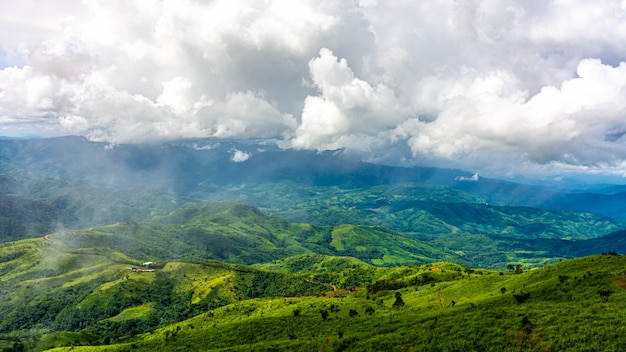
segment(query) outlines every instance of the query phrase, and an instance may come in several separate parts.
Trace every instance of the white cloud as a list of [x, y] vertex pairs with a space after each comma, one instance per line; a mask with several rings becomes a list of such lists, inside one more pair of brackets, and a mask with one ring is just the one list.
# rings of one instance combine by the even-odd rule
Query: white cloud
[[526, 100], [526, 92], [516, 89], [517, 84], [509, 75], [496, 72], [487, 77], [429, 83], [437, 91], [445, 94], [430, 95], [438, 112], [438, 118], [430, 123], [413, 119], [399, 126], [395, 134], [407, 139], [415, 154], [425, 153], [449, 159], [478, 157], [485, 153], [498, 160], [506, 160], [510, 154], [516, 154], [538, 163], [560, 162], [575, 165], [593, 165], [599, 163], [610, 163], [625, 158], [626, 146], [621, 136], [626, 130], [626, 99], [626, 63], [616, 67], [607, 66], [596, 60], [582, 60], [578, 67], [578, 77], [564, 81], [560, 87], [545, 87], [535, 95]]
[[382, 131], [395, 125], [406, 117], [406, 113], [390, 88], [383, 84], [372, 86], [367, 82], [355, 77], [353, 72], [345, 59], [338, 59], [329, 49], [320, 49], [320, 55], [309, 62], [313, 85], [318, 88], [320, 96], [307, 96], [302, 114], [302, 122], [296, 132], [296, 137], [293, 142], [294, 146], [307, 148], [328, 149], [332, 144], [332, 149], [344, 146], [337, 143], [340, 139], [345, 139], [346, 135], [375, 135]]
[[230, 160], [236, 163], [243, 162], [247, 160], [248, 160], [251, 155], [250, 153], [246, 153], [246, 152], [235, 149], [233, 154]]
[[478, 174], [476, 173], [471, 176], [472, 177], [462, 176], [458, 176], [454, 179], [461, 181], [475, 182], [479, 181], [480, 178]]
[[625, 116], [626, 9], [620, 0], [593, 2], [588, 0], [523, 2], [513, 0], [429, 1], [287, 1], [224, 0], [68, 1], [53, 6], [30, 0], [0, 3], [0, 131], [9, 134], [44, 135], [79, 134], [110, 143], [144, 142], [191, 137], [250, 138], [277, 138], [294, 147], [317, 149], [346, 148], [346, 152], [360, 153], [369, 160], [462, 167], [502, 174], [512, 169], [540, 170], [621, 173], [626, 159]]

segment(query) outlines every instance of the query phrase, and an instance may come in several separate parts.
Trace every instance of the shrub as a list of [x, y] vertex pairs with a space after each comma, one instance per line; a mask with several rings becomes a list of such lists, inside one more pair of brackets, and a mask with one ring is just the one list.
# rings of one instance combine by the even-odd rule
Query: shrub
[[528, 300], [530, 296], [530, 293], [524, 292], [519, 293], [521, 294], [513, 294], [513, 296], [519, 305], [520, 304], [521, 304]]
[[393, 308], [399, 308], [405, 305], [405, 303], [402, 298], [402, 296], [400, 292], [396, 292], [395, 295], [395, 301], [393, 304]]
[[604, 302], [607, 302], [610, 295], [614, 293], [613, 291], [607, 288], [599, 291], [599, 294], [602, 298]]

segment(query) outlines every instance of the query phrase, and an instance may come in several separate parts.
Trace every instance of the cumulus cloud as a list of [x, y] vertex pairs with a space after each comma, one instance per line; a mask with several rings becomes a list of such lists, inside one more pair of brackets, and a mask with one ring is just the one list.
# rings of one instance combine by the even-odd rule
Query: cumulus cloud
[[563, 162], [574, 165], [593, 165], [597, 163], [609, 163], [621, 160], [625, 154], [623, 135], [626, 131], [626, 104], [623, 98], [626, 91], [626, 64], [615, 67], [602, 64], [599, 60], [582, 60], [577, 68], [578, 77], [564, 81], [559, 87], [546, 86], [530, 98], [511, 75], [495, 72], [488, 76], [469, 79], [444, 80], [428, 82], [425, 86], [435, 86], [434, 91], [442, 93], [428, 96], [438, 107], [438, 118], [433, 121], [407, 120], [396, 129], [397, 135], [406, 138], [414, 154], [424, 153], [449, 159], [486, 154], [504, 161], [510, 154], [517, 154], [537, 163]]
[[[96, 1], [76, 4], [82, 17], [68, 16], [57, 18], [57, 31], [47, 35], [51, 20], [44, 28], [32, 27], [34, 41], [27, 37], [21, 42], [12, 44], [23, 52], [21, 65], [8, 66], [0, 69], [0, 118], [5, 125], [31, 127], [33, 133], [83, 134], [94, 140], [118, 143], [155, 141], [180, 138], [202, 137], [253, 138], [287, 138], [297, 128], [297, 121], [292, 112], [281, 111], [277, 105], [281, 99], [283, 90], [294, 88], [281, 84], [281, 78], [294, 73], [285, 73], [281, 61], [295, 61], [294, 56], [302, 55], [308, 39], [317, 35], [312, 31], [332, 27], [334, 20], [332, 16], [314, 12], [279, 1], [270, 5], [258, 5], [253, 1], [228, 2], [220, 1], [209, 4], [197, 4], [191, 1], [176, 2], [170, 1], [133, 3]], [[26, 16], [26, 8], [6, 8], [6, 13], [16, 12]], [[297, 10], [288, 20], [279, 20], [285, 13]], [[276, 78], [275, 87], [262, 84]], [[282, 35], [295, 28], [298, 32], [290, 36]], [[12, 34], [7, 30], [0, 32], [3, 36]]]
[[250, 153], [246, 153], [246, 152], [235, 149], [231, 158], [231, 162], [232, 161], [236, 163], [243, 162], [247, 160], [248, 160], [251, 155]]
[[353, 72], [345, 59], [339, 59], [328, 49], [322, 48], [318, 57], [309, 62], [311, 77], [314, 86], [318, 89], [320, 94], [315, 96], [306, 96], [301, 123], [297, 130], [293, 143], [296, 147], [327, 149], [335, 149], [342, 146], [340, 140], [345, 140], [348, 135], [376, 135], [381, 131], [394, 126], [405, 118], [405, 113], [400, 102], [390, 88], [383, 84], [372, 86], [367, 82], [355, 77]]
[[129, 2], [123, 1], [68, 1], [54, 6], [28, 0], [0, 3], [0, 133], [33, 135], [78, 134], [109, 143], [146, 142], [198, 137], [282, 139], [284, 145], [317, 150], [344, 148], [369, 160], [400, 164], [426, 164], [467, 168], [486, 174], [507, 174], [514, 164], [516, 172], [544, 170], [585, 172], [626, 173], [625, 107], [626, 97], [626, 7], [621, 0], [594, 2], [586, 0], [533, 2], [477, 0], [408, 1], [220, 0], [209, 1], [173, 0]]

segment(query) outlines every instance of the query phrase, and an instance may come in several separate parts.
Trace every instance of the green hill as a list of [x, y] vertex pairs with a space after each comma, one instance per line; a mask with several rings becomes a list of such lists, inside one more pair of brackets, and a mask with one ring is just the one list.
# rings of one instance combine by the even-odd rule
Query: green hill
[[274, 261], [270, 263], [266, 263], [255, 265], [258, 267], [269, 270], [282, 272], [295, 273], [311, 273], [316, 274], [340, 271], [346, 269], [359, 269], [368, 270], [374, 267], [371, 265], [353, 257], [328, 256], [314, 253], [297, 255]]
[[40, 343], [53, 343], [62, 331], [74, 332], [62, 339], [72, 336], [78, 340], [91, 344], [129, 333], [143, 331], [192, 317], [206, 311], [238, 301], [261, 297], [288, 297], [315, 294], [331, 290], [330, 284], [311, 280], [302, 275], [276, 272], [213, 261], [181, 262], [158, 262], [147, 265], [122, 253], [105, 248], [79, 248], [67, 249], [57, 240], [47, 237], [4, 244], [0, 249], [0, 293], [4, 299], [0, 303], [0, 350], [18, 340], [33, 347]]
[[[213, 204], [177, 211], [152, 223], [123, 223], [105, 227], [51, 234], [45, 237], [2, 243], [0, 252], [0, 350], [76, 350], [94, 351], [283, 350], [336, 350], [373, 351], [385, 350], [480, 351], [522, 350], [529, 351], [598, 350], [619, 350], [626, 340], [621, 333], [626, 306], [626, 257], [614, 253], [568, 260], [530, 270], [521, 265], [500, 271], [471, 268], [448, 261], [434, 261], [419, 265], [426, 258], [416, 257], [413, 265], [387, 267], [363, 254], [369, 262], [335, 253], [369, 253], [366, 238], [386, 237], [390, 248], [380, 258], [392, 258], [397, 251], [430, 251], [427, 246], [383, 229], [352, 226], [322, 227], [292, 224], [259, 212], [256, 208], [239, 204]], [[217, 240], [233, 239], [224, 248], [238, 244], [226, 257], [254, 259], [300, 249], [301, 254], [279, 257], [251, 266], [204, 259], [183, 259], [191, 253], [218, 254], [209, 250]], [[257, 244], [248, 253], [243, 245]], [[315, 249], [333, 254], [314, 253]]]
[[525, 265], [536, 267], [561, 260], [602, 253], [626, 253], [626, 231], [617, 231], [604, 236], [593, 238], [575, 240], [571, 239], [521, 239], [502, 236], [484, 235], [473, 235], [443, 234], [434, 235], [414, 234], [406, 234], [437, 248], [446, 248], [453, 251], [475, 266], [486, 267], [497, 269], [501, 269], [512, 263], [521, 263]]
[[70, 222], [74, 219], [72, 216], [59, 207], [42, 202], [0, 193], [0, 242], [12, 241], [32, 237], [38, 236], [39, 234], [53, 231], [56, 225], [63, 222]]
[[[559, 263], [545, 268], [519, 273], [475, 270], [448, 263], [436, 263], [428, 266], [382, 269], [385, 273], [369, 285], [352, 291], [338, 291], [334, 294], [292, 297], [263, 297], [243, 300], [210, 310], [188, 319], [145, 333], [139, 331], [109, 338], [105, 346], [60, 348], [55, 351], [126, 351], [186, 351], [190, 350], [271, 351], [337, 351], [423, 350], [434, 351], [558, 351], [621, 350], [626, 338], [622, 333], [626, 299], [626, 283], [622, 275], [626, 262], [624, 256], [592, 256]], [[45, 336], [39, 343], [53, 345]]]
[[67, 250], [78, 248], [105, 247], [115, 251], [122, 251], [133, 257], [149, 260], [186, 260], [211, 259], [243, 264], [264, 263], [298, 254], [315, 253], [330, 255], [351, 256], [376, 265], [397, 265], [426, 263], [436, 260], [464, 260], [455, 254], [438, 249], [420, 241], [383, 228], [347, 225], [333, 226], [314, 226], [306, 224], [291, 224], [279, 218], [265, 215], [255, 208], [247, 205], [234, 203], [211, 203], [206, 205], [179, 210], [152, 222], [126, 222], [105, 226], [54, 233], [50, 236], [63, 248]]

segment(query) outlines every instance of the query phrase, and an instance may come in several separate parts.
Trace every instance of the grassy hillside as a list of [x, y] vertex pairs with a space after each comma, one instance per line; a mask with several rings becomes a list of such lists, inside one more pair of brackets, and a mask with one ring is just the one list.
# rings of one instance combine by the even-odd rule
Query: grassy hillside
[[[145, 267], [141, 261], [107, 248], [65, 248], [59, 241], [48, 237], [3, 244], [0, 248], [0, 293], [4, 299], [0, 302], [0, 351], [16, 343], [39, 349], [59, 343], [99, 343], [186, 319], [233, 302], [262, 297], [288, 297], [315, 294], [332, 290], [330, 283], [309, 280], [308, 276], [270, 271], [212, 261], [184, 262], [157, 262]], [[361, 286], [367, 282], [356, 282]]]
[[150, 332], [112, 338], [106, 346], [58, 348], [54, 351], [186, 351], [190, 350], [271, 351], [281, 350], [302, 351], [338, 351], [422, 350], [435, 351], [561, 351], [620, 350], [626, 342], [623, 319], [626, 307], [626, 282], [623, 277], [626, 260], [624, 256], [592, 256], [559, 263], [543, 268], [521, 273], [474, 270], [449, 263], [437, 263], [427, 266], [388, 269], [371, 284], [360, 289], [319, 296], [258, 298], [240, 301], [202, 313], [194, 317]]
[[123, 251], [133, 257], [149, 260], [178, 259], [194, 260], [201, 259], [211, 259], [244, 264], [262, 263], [298, 254], [311, 253], [356, 257], [368, 263], [382, 266], [412, 264], [420, 264], [436, 260], [457, 260], [463, 262], [462, 258], [453, 253], [438, 249], [415, 239], [381, 228], [346, 225], [321, 227], [304, 224], [291, 224], [279, 218], [265, 215], [252, 206], [234, 203], [211, 203], [206, 205], [179, 210], [151, 222], [126, 222], [100, 227], [54, 233], [50, 236], [67, 251], [76, 248], [105, 247], [115, 251]]

